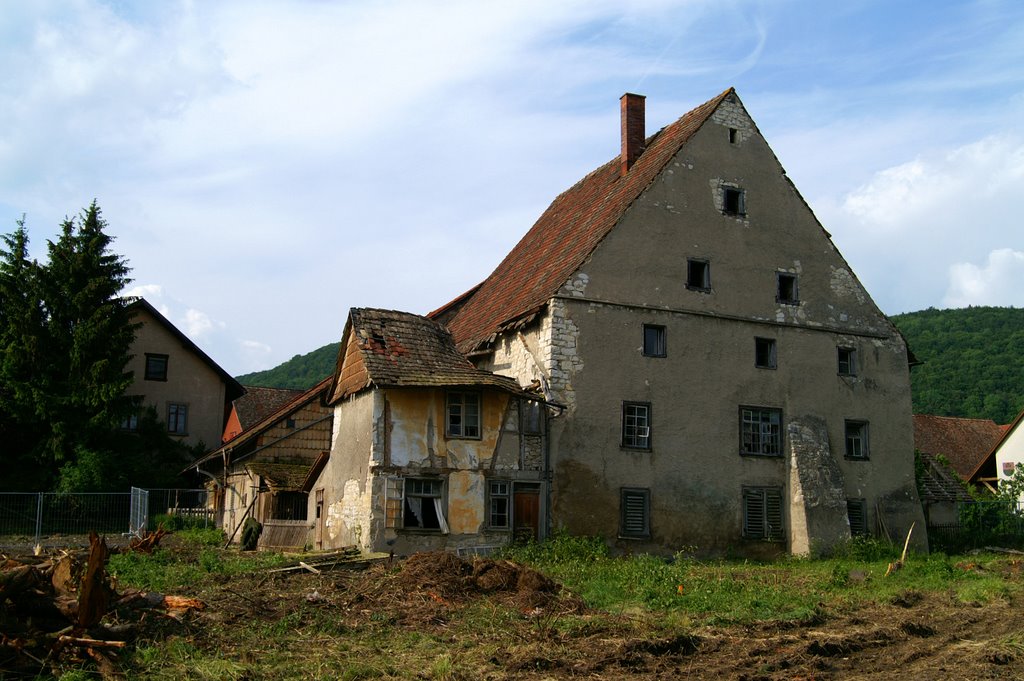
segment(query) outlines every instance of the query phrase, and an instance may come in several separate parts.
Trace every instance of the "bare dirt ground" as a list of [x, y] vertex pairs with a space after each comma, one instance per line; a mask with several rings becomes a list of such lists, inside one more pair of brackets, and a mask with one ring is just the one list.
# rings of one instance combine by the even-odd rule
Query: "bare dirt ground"
[[[582, 601], [534, 570], [506, 561], [479, 560], [471, 564], [448, 554], [419, 554], [402, 563], [397, 571], [381, 565], [363, 573], [296, 574], [274, 582], [272, 600], [245, 603], [232, 593], [204, 594], [209, 606], [200, 616], [223, 622], [225, 617], [280, 617], [314, 597], [321, 606], [337, 613], [347, 631], [357, 632], [385, 620], [395, 628], [433, 635], [459, 653], [453, 678], [520, 679], [617, 678], [652, 679], [692, 678], [758, 680], [797, 679], [1024, 679], [1024, 644], [1019, 603], [1009, 600], [983, 605], [956, 600], [954, 596], [903, 592], [887, 603], [853, 606], [843, 613], [822, 613], [805, 622], [721, 627], [697, 627], [675, 632], [651, 615], [624, 616], [588, 611]], [[514, 608], [518, 617], [482, 633], [478, 641], [465, 631], [466, 614], [488, 603]], [[1019, 564], [1009, 579], [1019, 579]]]

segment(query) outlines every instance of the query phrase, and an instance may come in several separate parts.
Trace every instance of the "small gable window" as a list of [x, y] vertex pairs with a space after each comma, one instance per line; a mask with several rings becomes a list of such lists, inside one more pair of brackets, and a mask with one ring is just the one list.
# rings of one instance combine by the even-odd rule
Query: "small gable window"
[[783, 272], [777, 272], [777, 291], [776, 302], [784, 304], [799, 304], [799, 293], [798, 288], [797, 275]]
[[663, 326], [643, 324], [643, 355], [649, 357], [665, 357], [667, 353], [666, 346], [666, 328]]
[[777, 367], [776, 349], [776, 340], [767, 338], [755, 338], [755, 366], [759, 368], [774, 369]]
[[710, 266], [709, 261], [700, 259], [688, 259], [687, 264], [687, 280], [686, 285], [688, 289], [706, 292], [710, 291], [711, 287], [710, 276]]
[[743, 189], [737, 187], [727, 186], [722, 187], [722, 211], [724, 214], [741, 216], [745, 215], [745, 193]]
[[146, 358], [144, 379], [150, 381], [167, 381], [168, 355], [164, 354], [156, 354], [146, 353], [145, 360]]
[[447, 396], [447, 427], [446, 432], [449, 437], [462, 438], [472, 438], [477, 439], [481, 437], [480, 402], [480, 394], [470, 392], [449, 392]]

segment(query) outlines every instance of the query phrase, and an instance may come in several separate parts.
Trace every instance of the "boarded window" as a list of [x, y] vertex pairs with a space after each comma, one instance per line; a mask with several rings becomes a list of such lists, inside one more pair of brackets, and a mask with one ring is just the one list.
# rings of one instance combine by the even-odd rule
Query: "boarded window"
[[851, 533], [852, 536], [864, 536], [868, 534], [866, 504], [864, 499], [851, 499], [847, 501], [847, 510]]
[[645, 538], [650, 537], [650, 493], [648, 489], [628, 488], [621, 488], [620, 493], [620, 508], [621, 518], [620, 537]]
[[779, 541], [784, 539], [782, 500], [781, 488], [767, 487], [744, 487], [743, 492], [743, 536], [747, 538], [770, 541]]

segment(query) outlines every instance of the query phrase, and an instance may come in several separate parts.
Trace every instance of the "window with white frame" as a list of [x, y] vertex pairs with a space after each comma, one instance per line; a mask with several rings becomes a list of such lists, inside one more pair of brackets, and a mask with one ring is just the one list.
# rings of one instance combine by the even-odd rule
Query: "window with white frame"
[[385, 494], [385, 526], [390, 528], [435, 531], [447, 534], [449, 530], [445, 515], [444, 492], [444, 481], [439, 478], [405, 478], [394, 476], [387, 478]]
[[845, 440], [846, 458], [851, 459], [865, 459], [869, 458], [868, 424], [866, 421], [852, 420], [847, 420], [845, 423]]
[[750, 407], [740, 407], [740, 422], [741, 440], [740, 453], [746, 455], [769, 456], [781, 456], [782, 450], [781, 410], [772, 408]]
[[622, 448], [650, 450], [651, 446], [651, 407], [649, 403], [639, 402], [623, 402], [622, 409]]
[[511, 482], [504, 480], [491, 480], [488, 487], [488, 526], [495, 529], [508, 529], [510, 525], [510, 492]]
[[744, 538], [771, 541], [778, 541], [784, 539], [782, 496], [781, 488], [775, 487], [744, 487], [742, 492], [743, 534]]
[[447, 393], [447, 427], [446, 432], [449, 437], [462, 438], [481, 438], [480, 394], [473, 392], [453, 392]]

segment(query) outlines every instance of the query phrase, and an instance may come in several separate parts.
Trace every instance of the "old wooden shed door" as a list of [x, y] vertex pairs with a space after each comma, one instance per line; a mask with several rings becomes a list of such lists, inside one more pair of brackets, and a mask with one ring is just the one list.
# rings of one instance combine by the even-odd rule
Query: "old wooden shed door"
[[513, 522], [513, 531], [515, 539], [520, 541], [533, 539], [540, 540], [540, 494], [539, 485], [529, 485], [517, 484], [514, 489]]

